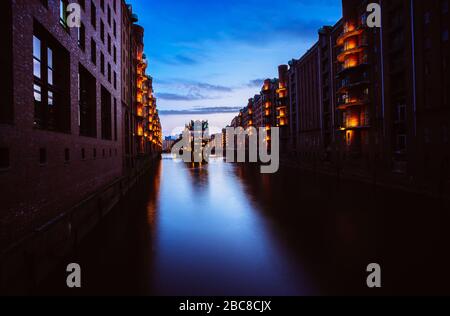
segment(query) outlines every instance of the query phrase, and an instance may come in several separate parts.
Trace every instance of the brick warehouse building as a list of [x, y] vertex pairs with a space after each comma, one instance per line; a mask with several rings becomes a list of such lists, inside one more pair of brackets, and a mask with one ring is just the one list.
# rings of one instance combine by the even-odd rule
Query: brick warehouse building
[[[42, 224], [125, 175], [126, 169], [127, 150], [124, 146], [137, 131], [135, 126], [126, 121], [125, 113], [132, 104], [131, 96], [134, 88], [129, 79], [123, 61], [136, 59], [132, 51], [122, 58], [124, 50], [122, 46], [123, 36], [122, 27], [124, 14], [132, 17], [131, 8], [119, 0], [81, 0], [81, 28], [69, 28], [66, 23], [65, 7], [72, 1], [42, 0], [18, 0], [5, 2], [2, 6], [2, 25], [7, 32], [5, 46], [1, 53], [2, 69], [6, 70], [1, 84], [4, 94], [0, 115], [0, 185], [2, 189], [0, 219], [0, 237], [1, 245], [15, 240], [30, 229]], [[133, 34], [129, 25], [123, 32], [130, 32], [129, 38], [133, 41]], [[124, 46], [129, 47], [129, 41]]]
[[[323, 164], [325, 169], [344, 170], [382, 181], [406, 184], [441, 194], [450, 181], [449, 112], [449, 77], [447, 73], [449, 61], [448, 36], [449, 31], [448, 0], [434, 0], [430, 1], [410, 0], [369, 1], [365, 0], [342, 0], [343, 16], [335, 25], [322, 27], [318, 33], [318, 40], [300, 59], [290, 61], [287, 88], [289, 138], [287, 149], [280, 154], [307, 165], [311, 162]], [[382, 28], [370, 28], [366, 25], [367, 5], [373, 2], [380, 3], [382, 11]], [[254, 99], [255, 127], [265, 125], [257, 120], [259, 107]]]
[[298, 60], [291, 61], [289, 70], [290, 82], [293, 87], [292, 91], [291, 100], [294, 105], [291, 108], [291, 112], [289, 116], [291, 121], [291, 134], [292, 138], [291, 145], [291, 150], [304, 158], [311, 158], [316, 159], [322, 146], [321, 133], [321, 108], [320, 103], [319, 74], [319, 53], [317, 42], [309, 51]]

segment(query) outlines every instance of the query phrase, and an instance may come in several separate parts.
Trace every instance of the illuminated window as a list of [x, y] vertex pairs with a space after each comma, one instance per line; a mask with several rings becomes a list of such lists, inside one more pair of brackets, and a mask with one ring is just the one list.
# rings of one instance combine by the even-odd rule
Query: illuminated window
[[38, 128], [63, 132], [70, 132], [70, 102], [68, 96], [70, 89], [69, 85], [70, 81], [69, 74], [70, 62], [68, 53], [62, 46], [58, 45], [51, 35], [36, 22], [33, 40], [33, 73], [34, 77], [33, 88], [35, 115], [34, 125]]
[[67, 7], [68, 5], [67, 0], [60, 0], [60, 23], [63, 27], [67, 29], [68, 28], [67, 21]]

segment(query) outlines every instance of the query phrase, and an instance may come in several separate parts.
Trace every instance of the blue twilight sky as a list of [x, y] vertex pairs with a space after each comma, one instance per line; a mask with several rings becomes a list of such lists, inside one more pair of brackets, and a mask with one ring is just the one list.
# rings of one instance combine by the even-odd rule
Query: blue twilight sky
[[158, 101], [165, 136], [180, 132], [181, 127], [191, 119], [209, 119], [211, 127], [224, 128], [242, 107], [246, 105], [248, 99], [258, 93], [263, 79], [276, 77], [278, 64], [286, 64], [291, 58], [299, 58], [317, 39], [317, 31], [321, 26], [334, 24], [341, 17], [341, 0], [283, 0], [279, 1], [259, 0], [129, 0], [134, 12], [139, 16], [139, 24], [145, 28], [145, 52], [149, 61], [148, 73], [154, 77], [154, 87]]

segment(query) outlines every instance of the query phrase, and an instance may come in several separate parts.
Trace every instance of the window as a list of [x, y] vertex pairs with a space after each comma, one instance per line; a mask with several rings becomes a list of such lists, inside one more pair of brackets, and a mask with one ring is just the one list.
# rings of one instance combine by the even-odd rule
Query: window
[[93, 158], [96, 159], [97, 157], [97, 151], [95, 147], [93, 150]]
[[81, 151], [81, 159], [83, 160], [87, 159], [86, 158], [85, 148], [82, 148]]
[[112, 65], [108, 63], [108, 67], [107, 71], [108, 70], [107, 74], [107, 78], [109, 83], [112, 83], [112, 77], [111, 72], [112, 74], [111, 66]]
[[442, 34], [442, 40], [443, 42], [447, 42], [449, 38], [449, 33], [448, 29], [447, 29], [443, 31]]
[[10, 166], [10, 156], [9, 149], [7, 148], [0, 148], [0, 169], [8, 169]]
[[70, 101], [69, 97], [70, 91], [70, 76], [69, 72], [70, 64], [70, 60], [68, 52], [46, 31], [36, 22], [33, 40], [33, 68], [34, 80], [33, 84], [34, 98], [34, 114], [35, 118], [34, 123], [35, 127], [42, 129], [63, 132], [70, 132]]
[[405, 151], [406, 149], [406, 135], [400, 134], [398, 135], [397, 136], [397, 151]]
[[39, 151], [39, 162], [42, 166], [43, 165], [47, 163], [47, 150], [44, 148], [40, 148]]
[[95, 66], [97, 63], [97, 48], [95, 40], [92, 37], [91, 40], [91, 61]]
[[112, 13], [111, 14], [111, 9], [108, 5], [107, 19], [109, 27], [110, 25], [111, 27], [111, 21], [112, 21], [111, 17]]
[[78, 45], [84, 52], [85, 48], [85, 27], [83, 23], [81, 23], [80, 27], [78, 29]]
[[70, 160], [70, 152], [69, 148], [65, 148], [64, 153], [64, 159], [65, 163], [68, 163]]
[[118, 139], [118, 134], [117, 117], [117, 100], [118, 99], [114, 98], [114, 114], [113, 112], [114, 118], [113, 116], [114, 122], [114, 140], [117, 141]]
[[114, 79], [113, 78], [114, 89], [117, 89], [117, 73], [115, 72], [112, 74], [114, 75], [113, 77]]
[[396, 117], [396, 121], [400, 122], [404, 122], [406, 119], [406, 106], [403, 104], [398, 104], [397, 106]]
[[102, 0], [100, 2], [100, 7], [103, 12], [105, 7], [105, 2], [106, 1]]
[[96, 28], [97, 24], [96, 20], [97, 22], [97, 15], [96, 8], [92, 0], [91, 2], [91, 23], [94, 28], [95, 30]]
[[78, 122], [79, 126], [79, 132], [81, 136], [90, 137], [97, 137], [96, 116], [96, 80], [80, 63], [79, 68], [79, 118]]
[[117, 24], [115, 20], [113, 20], [113, 33], [115, 38], [117, 38]]
[[424, 21], [426, 25], [430, 24], [431, 22], [431, 12], [426, 12], [424, 16]]
[[425, 63], [424, 70], [425, 75], [428, 76], [430, 75], [430, 68], [429, 63]]
[[102, 135], [102, 139], [109, 140], [113, 139], [112, 138], [112, 132], [111, 107], [112, 100], [111, 95], [108, 90], [104, 87], [102, 85], [101, 92], [101, 121]]
[[105, 58], [103, 52], [101, 52], [101, 57], [100, 55], [101, 59], [100, 64], [101, 72], [104, 76], [105, 74]]
[[447, 0], [442, 0], [441, 6], [442, 8], [442, 12], [443, 14], [447, 14], [448, 13], [449, 1]]
[[424, 131], [424, 142], [427, 144], [431, 143], [431, 132], [429, 128], [425, 128]]
[[113, 57], [114, 63], [117, 63], [117, 49], [114, 45], [113, 50]]
[[447, 144], [449, 140], [448, 126], [449, 125], [446, 124], [442, 125], [442, 139], [444, 144]]
[[110, 35], [108, 33], [108, 47], [107, 47], [109, 55], [113, 54], [112, 53], [112, 40]]
[[105, 43], [105, 26], [102, 20], [100, 20], [100, 37], [102, 42]]
[[68, 5], [67, 0], [60, 0], [60, 24], [66, 29], [68, 29], [67, 20], [67, 7]]
[[431, 41], [431, 37], [430, 39], [429, 37], [425, 39], [425, 49], [427, 50], [431, 49], [432, 44]]
[[84, 11], [85, 9], [85, 1], [87, 0], [78, 0], [78, 2], [80, 6]]
[[33, 63], [34, 69], [33, 67], [34, 76], [39, 79], [41, 78], [41, 41], [38, 37], [34, 36], [33, 37]]

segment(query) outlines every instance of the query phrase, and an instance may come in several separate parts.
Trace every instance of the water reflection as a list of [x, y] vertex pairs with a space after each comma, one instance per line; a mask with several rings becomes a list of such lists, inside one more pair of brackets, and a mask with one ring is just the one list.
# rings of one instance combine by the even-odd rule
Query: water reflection
[[[153, 172], [100, 226], [67, 261], [80, 263], [85, 268], [83, 294], [212, 295], [300, 295], [323, 294], [373, 294], [365, 285], [367, 264], [377, 262], [383, 266], [383, 289], [378, 294], [449, 293], [446, 286], [449, 276], [445, 268], [450, 261], [445, 250], [448, 242], [448, 212], [438, 202], [410, 194], [378, 189], [368, 185], [305, 173], [285, 168], [275, 175], [261, 175], [257, 166], [229, 164], [217, 160], [200, 168], [176, 162], [166, 155]], [[56, 294], [64, 293], [65, 275], [55, 274], [44, 287], [46, 291]]]
[[[234, 173], [234, 166], [221, 163], [213, 163], [199, 168], [183, 164], [179, 164], [165, 160], [161, 191], [162, 200], [159, 211], [158, 235], [155, 244], [154, 293], [166, 295], [264, 295], [285, 294], [289, 295], [304, 294], [310, 291], [311, 287], [297, 282], [298, 267], [291, 262], [287, 258], [276, 245], [275, 239], [270, 230], [271, 223], [265, 220], [254, 206], [250, 204], [243, 190], [242, 185]], [[171, 195], [172, 189], [176, 184], [178, 195]]]

